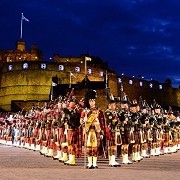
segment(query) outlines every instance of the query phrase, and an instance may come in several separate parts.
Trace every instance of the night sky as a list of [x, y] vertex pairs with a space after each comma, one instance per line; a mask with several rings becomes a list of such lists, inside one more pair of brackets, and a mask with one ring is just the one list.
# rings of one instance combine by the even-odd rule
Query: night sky
[[32, 44], [36, 44], [43, 52], [45, 61], [55, 54], [62, 56], [79, 56], [87, 52], [91, 56], [98, 56], [104, 61], [108, 61], [109, 67], [113, 69], [119, 74], [123, 73], [128, 77], [143, 75], [148, 80], [153, 79], [163, 83], [167, 78], [171, 79], [174, 87], [179, 87], [180, 83], [180, 0], [23, 0], [19, 1], [15, 0], [0, 0], [0, 50], [16, 49], [16, 41], [20, 39], [21, 12], [30, 22], [23, 20], [23, 40], [26, 41], [28, 50]]

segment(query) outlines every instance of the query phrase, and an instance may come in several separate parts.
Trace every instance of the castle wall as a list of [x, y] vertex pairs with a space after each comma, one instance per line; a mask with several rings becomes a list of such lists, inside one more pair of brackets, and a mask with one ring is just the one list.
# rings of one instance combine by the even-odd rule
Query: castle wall
[[[22, 62], [4, 63], [4, 64], [1, 70], [0, 81], [0, 108], [1, 108], [7, 111], [11, 111], [11, 100], [28, 101], [40, 101], [49, 100], [49, 97], [51, 89], [52, 81], [52, 77], [57, 76], [59, 84], [66, 84], [70, 83], [70, 75], [69, 71], [70, 69], [74, 76], [71, 77], [71, 84], [75, 84], [82, 81], [84, 78], [84, 72], [83, 70], [84, 66], [80, 64], [66, 64], [60, 63], [42, 62], [46, 65], [46, 69], [41, 69], [41, 62], [30, 62], [24, 61], [26, 62]], [[92, 74], [89, 74], [88, 77], [91, 81], [103, 81], [103, 77], [99, 76], [99, 69], [91, 67], [92, 71]], [[23, 64], [28, 62], [28, 69], [23, 69]], [[64, 70], [58, 70], [59, 65], [64, 65]], [[75, 69], [77, 66], [81, 68], [81, 72], [76, 72]], [[12, 70], [9, 70], [9, 65], [12, 65]]]
[[[167, 86], [167, 85], [163, 83], [159, 83], [156, 81], [148, 81], [132, 78], [125, 77], [121, 77], [122, 83], [120, 83], [118, 85], [120, 90], [120, 88], [121, 84], [123, 85], [123, 89], [131, 100], [135, 98], [136, 99], [138, 100], [140, 96], [148, 102], [149, 104], [152, 103], [153, 99], [155, 99], [157, 103], [167, 106], [169, 105], [174, 106], [180, 107], [180, 89], [174, 88], [170, 87], [172, 86]], [[132, 84], [129, 83], [129, 80], [132, 80]], [[162, 89], [159, 88], [159, 85], [162, 85]], [[144, 83], [142, 84], [144, 85], [140, 86], [140, 82]], [[152, 84], [152, 87], [150, 87], [150, 84]]]
[[0, 78], [0, 107], [5, 110], [10, 111], [11, 109], [11, 100], [22, 100], [26, 101], [31, 100], [49, 100], [49, 96], [51, 88], [52, 81], [52, 77], [57, 75], [59, 79], [62, 79], [62, 82], [66, 82], [65, 79], [67, 79], [66, 74], [54, 70], [50, 70], [51, 68], [47, 70], [41, 69], [39, 69], [38, 63], [28, 63], [32, 65], [27, 69], [22, 69], [22, 63], [12, 63], [14, 68], [11, 72], [7, 70], [7, 65], [9, 64], [4, 65]]
[[[66, 62], [33, 62], [23, 61], [21, 62], [3, 63], [1, 70], [0, 81], [0, 108], [5, 109], [3, 110], [11, 111], [11, 101], [49, 101], [50, 94], [52, 82], [52, 77], [57, 76], [58, 80], [58, 84], [70, 84], [70, 70], [73, 75], [71, 78], [71, 83], [74, 84], [80, 83], [85, 77], [84, 70], [84, 63]], [[180, 89], [176, 89], [166, 85], [167, 84], [162, 84], [162, 89], [159, 89], [159, 83], [155, 81], [150, 82], [143, 80], [132, 78], [125, 77], [121, 77], [122, 82], [121, 83], [117, 81], [118, 77], [114, 72], [108, 71], [108, 83], [111, 93], [115, 96], [120, 96], [121, 84], [123, 85], [123, 89], [131, 100], [136, 97], [137, 101], [141, 95], [144, 100], [145, 98], [149, 104], [155, 99], [160, 104], [167, 105], [176, 106], [180, 107]], [[86, 69], [91, 69], [91, 74], [88, 74], [88, 79], [91, 81], [102, 81], [105, 79], [100, 72], [106, 73], [104, 69], [101, 69], [96, 66], [91, 68], [88, 64]], [[105, 90], [99, 90], [98, 94], [97, 105], [100, 107], [107, 108], [106, 95]], [[24, 62], [28, 64], [28, 69], [23, 69]], [[84, 93], [80, 91], [79, 98], [84, 97]], [[42, 68], [41, 64], [46, 65], [46, 68]], [[12, 69], [9, 71], [9, 65], [12, 65]], [[79, 73], [76, 71], [78, 66], [80, 69]], [[150, 83], [154, 84], [152, 88], [150, 88]], [[63, 65], [64, 69], [60, 69], [58, 68]], [[131, 85], [129, 82], [129, 80], [133, 81]], [[140, 82], [144, 83], [140, 86]]]

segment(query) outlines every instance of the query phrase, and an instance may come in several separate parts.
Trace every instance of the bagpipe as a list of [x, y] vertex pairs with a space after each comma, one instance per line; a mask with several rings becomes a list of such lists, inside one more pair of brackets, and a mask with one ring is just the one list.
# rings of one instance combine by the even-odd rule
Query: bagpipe
[[87, 119], [85, 123], [85, 131], [88, 132], [91, 125], [94, 124], [96, 131], [99, 132], [100, 131], [100, 127], [99, 122], [97, 119], [99, 115], [99, 109], [95, 110], [93, 110], [91, 114], [87, 117]]

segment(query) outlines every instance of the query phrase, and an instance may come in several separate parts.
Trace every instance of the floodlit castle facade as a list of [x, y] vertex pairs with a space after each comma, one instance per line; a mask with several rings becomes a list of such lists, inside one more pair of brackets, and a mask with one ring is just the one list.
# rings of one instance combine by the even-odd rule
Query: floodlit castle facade
[[[147, 81], [141, 78], [127, 77], [118, 74], [109, 68], [107, 63], [102, 61], [99, 57], [91, 57], [91, 61], [86, 60], [86, 55], [81, 55], [78, 57], [62, 57], [56, 54], [51, 62], [43, 60], [43, 53], [34, 45], [31, 46], [30, 50], [26, 50], [26, 43], [22, 41], [18, 41], [15, 50], [0, 50], [0, 60], [1, 64], [0, 68], [1, 72], [0, 77], [0, 107], [2, 110], [11, 111], [27, 107], [27, 104], [32, 105], [32, 103], [43, 103], [44, 101], [48, 101], [53, 98], [53, 83], [60, 85], [69, 85], [66, 87], [75, 87], [81, 84], [87, 74], [88, 81], [97, 83], [95, 88], [98, 92], [97, 104], [105, 108], [107, 106], [106, 101], [106, 88], [108, 87], [114, 96], [119, 97], [121, 94], [122, 87], [130, 99], [136, 98], [137, 99], [141, 96], [151, 103], [154, 98], [160, 104], [175, 106], [180, 108], [180, 90], [172, 87], [168, 84], [155, 81]], [[84, 87], [75, 90], [78, 98], [83, 97], [83, 93], [85, 92]], [[56, 82], [53, 82], [54, 78]]]

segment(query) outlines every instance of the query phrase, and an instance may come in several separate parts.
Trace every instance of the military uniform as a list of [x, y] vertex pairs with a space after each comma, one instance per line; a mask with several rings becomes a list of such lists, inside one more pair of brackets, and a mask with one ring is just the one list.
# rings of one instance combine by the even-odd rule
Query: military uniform
[[54, 135], [55, 133], [54, 140], [57, 152], [56, 156], [53, 157], [54, 161], [55, 159], [60, 160], [62, 157], [62, 146], [61, 148], [64, 132], [64, 122], [62, 122], [61, 115], [62, 114], [60, 114], [54, 125], [58, 127], [55, 127], [55, 131]]
[[122, 143], [121, 149], [122, 161], [123, 164], [132, 164], [132, 162], [128, 159], [129, 153], [130, 155], [130, 151], [131, 145], [135, 142], [134, 139], [134, 134], [132, 126], [132, 123], [128, 115], [128, 113], [124, 112], [123, 111], [120, 115], [121, 127]]
[[140, 155], [141, 147], [142, 142], [143, 144], [142, 129], [142, 125], [139, 120], [139, 118], [137, 114], [138, 113], [134, 113], [131, 117], [132, 121], [132, 126], [134, 134], [134, 143], [132, 147], [132, 152], [133, 156], [132, 157], [132, 161], [134, 161], [134, 162], [142, 160], [144, 158]]
[[168, 122], [167, 118], [164, 117], [163, 120], [163, 127], [164, 133], [163, 134], [164, 138], [163, 136], [164, 140], [164, 149], [163, 147], [164, 151], [164, 154], [171, 153], [170, 150], [170, 144], [172, 141], [171, 131], [170, 130], [171, 128]]
[[116, 103], [114, 99], [109, 99], [108, 105], [108, 109], [105, 111], [105, 115], [108, 127], [109, 134], [107, 134], [107, 141], [108, 149], [109, 165], [113, 167], [119, 167], [120, 165], [115, 159], [117, 152], [117, 146], [123, 145], [122, 144], [122, 139], [120, 129], [120, 121], [118, 116], [118, 112], [116, 112]]
[[35, 146], [34, 150], [36, 151], [40, 151], [40, 127], [41, 125], [40, 120], [40, 116], [38, 120], [37, 118], [37, 121], [35, 123], [34, 134], [35, 142]]
[[46, 119], [43, 117], [42, 117], [40, 129], [40, 140], [39, 138], [41, 148], [40, 153], [41, 155], [45, 155], [45, 153], [47, 153], [47, 152], [46, 145], [47, 147], [46, 143], [47, 145], [46, 132], [45, 130], [46, 126]]
[[54, 117], [53, 113], [52, 111], [50, 116], [49, 114], [49, 118], [47, 123], [49, 127], [48, 135], [47, 139], [48, 138], [47, 144], [48, 148], [48, 154], [47, 152], [46, 157], [53, 157], [54, 153], [54, 130], [53, 126], [54, 128], [55, 116]]
[[148, 148], [148, 132], [149, 134], [148, 129], [149, 131], [148, 126], [149, 121], [147, 115], [143, 114], [142, 115], [140, 118], [140, 121], [142, 125], [142, 137], [141, 152], [141, 156], [144, 158], [150, 158], [150, 155], [147, 154]]
[[172, 137], [170, 144], [170, 152], [172, 153], [176, 153], [177, 151], [177, 146], [176, 146], [178, 139], [178, 132], [176, 126], [176, 122], [175, 121], [171, 121], [170, 124], [170, 129], [171, 133], [170, 131], [171, 134], [170, 134]]
[[85, 134], [84, 140], [84, 144], [88, 160], [87, 168], [91, 169], [96, 168], [98, 168], [97, 163], [98, 152], [98, 148], [100, 144], [100, 134], [103, 135], [101, 128], [99, 117], [99, 109], [95, 106], [96, 92], [97, 91], [92, 90], [88, 90], [85, 95], [85, 107], [86, 107], [84, 111], [82, 111], [81, 116], [81, 121], [82, 125], [84, 122], [84, 130]]
[[63, 109], [63, 115], [62, 115], [64, 119], [65, 125], [65, 127], [67, 131], [67, 139], [68, 151], [69, 159], [68, 161], [64, 161], [65, 164], [70, 165], [75, 165], [76, 148], [77, 142], [77, 130], [80, 125], [80, 114], [76, 108], [76, 102], [72, 100], [69, 104], [69, 106], [68, 107]]

